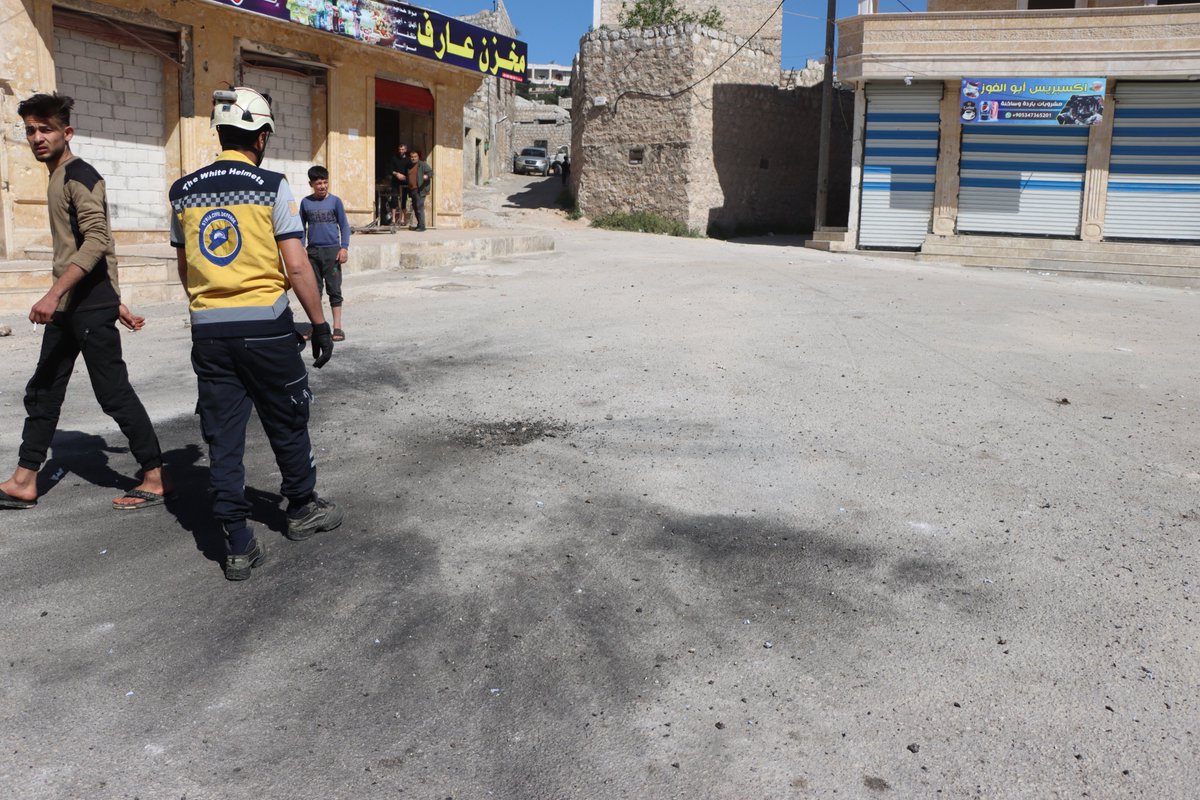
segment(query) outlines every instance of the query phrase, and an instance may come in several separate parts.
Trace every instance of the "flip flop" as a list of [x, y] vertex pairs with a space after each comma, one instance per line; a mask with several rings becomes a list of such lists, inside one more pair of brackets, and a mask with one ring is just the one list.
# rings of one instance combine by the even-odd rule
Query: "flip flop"
[[27, 500], [11, 496], [0, 489], [0, 509], [21, 510], [32, 508], [37, 505], [37, 500]]
[[133, 498], [142, 500], [144, 502], [132, 504], [120, 504], [114, 501], [112, 505], [114, 509], [123, 511], [130, 510], [137, 510], [149, 507], [164, 505], [166, 496], [134, 488], [127, 491], [123, 496], [125, 498]]
[[339, 328], [334, 328], [332, 335], [332, 341], [337, 342], [346, 340], [345, 334], [343, 330]]

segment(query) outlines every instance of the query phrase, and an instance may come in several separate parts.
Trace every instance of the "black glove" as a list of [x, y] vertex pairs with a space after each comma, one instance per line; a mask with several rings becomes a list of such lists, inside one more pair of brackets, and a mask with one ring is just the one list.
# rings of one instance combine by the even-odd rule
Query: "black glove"
[[320, 369], [330, 360], [333, 350], [333, 342], [331, 329], [329, 323], [312, 324], [311, 338], [312, 350], [314, 359], [313, 366]]

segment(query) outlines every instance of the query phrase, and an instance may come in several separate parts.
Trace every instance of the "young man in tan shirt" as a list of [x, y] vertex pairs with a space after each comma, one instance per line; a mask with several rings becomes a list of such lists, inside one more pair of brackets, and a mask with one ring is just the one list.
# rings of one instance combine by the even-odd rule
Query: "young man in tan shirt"
[[116, 322], [135, 332], [143, 327], [145, 318], [132, 314], [120, 301], [115, 254], [109, 225], [104, 180], [92, 166], [73, 155], [69, 145], [75, 131], [70, 124], [71, 97], [36, 94], [17, 106], [34, 158], [49, 168], [48, 206], [53, 246], [53, 286], [30, 310], [29, 320], [46, 326], [37, 366], [26, 387], [24, 403], [27, 411], [17, 468], [9, 479], [0, 484], [0, 509], [30, 509], [38, 503], [37, 475], [47, 456], [76, 359], [83, 356], [97, 400], [129, 440], [130, 450], [142, 469], [142, 482], [111, 503], [116, 510], [134, 510], [163, 504], [165, 495], [160, 446], [147, 412], [129, 382]]

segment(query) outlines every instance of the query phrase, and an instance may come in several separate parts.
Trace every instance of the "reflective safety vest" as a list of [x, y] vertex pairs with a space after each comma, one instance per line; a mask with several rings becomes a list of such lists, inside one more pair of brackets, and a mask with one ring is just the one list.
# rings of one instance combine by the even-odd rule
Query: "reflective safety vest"
[[176, 181], [168, 192], [172, 208], [171, 245], [184, 249], [187, 265], [187, 292], [189, 296], [193, 339], [256, 336], [283, 333], [294, 329], [287, 293], [289, 285], [276, 242], [304, 236], [296, 202], [284, 175], [259, 168], [250, 159], [236, 151], [226, 150], [211, 164]]

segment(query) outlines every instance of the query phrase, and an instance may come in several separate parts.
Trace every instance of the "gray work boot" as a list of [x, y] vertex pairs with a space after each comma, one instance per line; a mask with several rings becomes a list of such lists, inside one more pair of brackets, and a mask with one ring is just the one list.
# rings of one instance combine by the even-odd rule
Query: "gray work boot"
[[287, 538], [296, 541], [304, 540], [318, 533], [335, 529], [341, 525], [344, 517], [342, 510], [337, 507], [335, 503], [320, 498], [314, 493], [311, 501], [305, 505], [287, 513], [288, 523]]
[[256, 539], [252, 539], [250, 548], [247, 552], [239, 554], [226, 553], [224, 564], [224, 574], [228, 581], [241, 581], [251, 577], [252, 569], [260, 566], [265, 560], [265, 549]]

